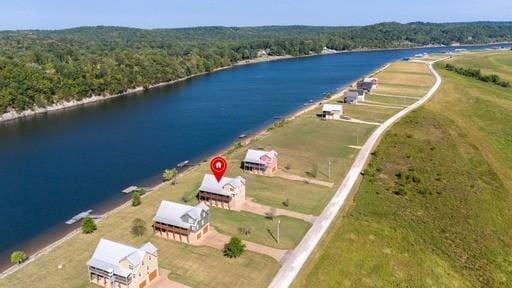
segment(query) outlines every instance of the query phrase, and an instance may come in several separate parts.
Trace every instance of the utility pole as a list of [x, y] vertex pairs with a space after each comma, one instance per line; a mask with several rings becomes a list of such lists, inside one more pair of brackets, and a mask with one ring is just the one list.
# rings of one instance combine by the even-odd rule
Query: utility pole
[[279, 246], [280, 238], [280, 219], [278, 219], [277, 226], [277, 243]]
[[331, 161], [329, 161], [328, 164], [329, 165], [328, 174], [329, 179], [331, 179]]

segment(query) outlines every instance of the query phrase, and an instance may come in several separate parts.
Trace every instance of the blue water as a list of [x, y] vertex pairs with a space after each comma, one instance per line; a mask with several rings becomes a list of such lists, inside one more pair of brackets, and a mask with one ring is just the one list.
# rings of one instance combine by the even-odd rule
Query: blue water
[[442, 48], [349, 53], [278, 61], [238, 67], [199, 77], [174, 85], [154, 89], [135, 95], [113, 99], [102, 103], [12, 122], [0, 125], [0, 219], [0, 252], [6, 253], [16, 246], [59, 225], [77, 213], [119, 197], [122, 189], [160, 174], [163, 169], [174, 166], [184, 160], [201, 159], [233, 142], [242, 132], [247, 134], [273, 122], [273, 116], [288, 114], [302, 107], [305, 102], [322, 98], [324, 92], [333, 91], [374, 70], [385, 63], [418, 53], [447, 49]]

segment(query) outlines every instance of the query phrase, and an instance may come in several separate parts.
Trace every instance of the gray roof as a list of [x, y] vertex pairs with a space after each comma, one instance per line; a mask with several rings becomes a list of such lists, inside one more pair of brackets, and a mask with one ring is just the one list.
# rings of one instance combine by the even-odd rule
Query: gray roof
[[121, 267], [120, 262], [126, 259], [135, 267], [141, 263], [146, 253], [154, 254], [157, 250], [155, 246], [149, 242], [145, 244], [139, 249], [130, 246], [104, 239], [101, 239], [99, 242], [93, 255], [87, 263], [87, 265], [106, 271], [113, 270], [114, 274], [126, 277], [131, 273], [130, 271]]
[[254, 163], [265, 164], [261, 159], [262, 156], [266, 155], [271, 158], [273, 158], [277, 156], [277, 152], [273, 150], [270, 151], [258, 150], [249, 149], [246, 154], [245, 159], [244, 157], [244, 162], [249, 162]]
[[228, 184], [236, 188], [241, 188], [246, 182], [246, 180], [240, 176], [236, 177], [237, 178], [222, 177], [219, 183], [214, 176], [210, 174], [205, 174], [200, 187], [198, 190], [212, 193], [221, 195], [230, 196], [230, 194], [224, 191], [223, 187]]
[[[195, 226], [197, 222], [201, 217], [201, 212], [203, 211], [207, 212], [209, 209], [207, 205], [202, 202], [195, 206], [196, 207], [187, 205], [163, 200], [153, 220], [157, 222], [163, 223], [187, 229], [191, 228], [191, 226]], [[192, 222], [187, 222], [185, 215], [187, 215], [191, 218]]]
[[324, 104], [323, 107], [322, 111], [325, 112], [329, 112], [340, 111], [340, 112], [342, 111], [342, 107], [341, 105], [333, 104]]

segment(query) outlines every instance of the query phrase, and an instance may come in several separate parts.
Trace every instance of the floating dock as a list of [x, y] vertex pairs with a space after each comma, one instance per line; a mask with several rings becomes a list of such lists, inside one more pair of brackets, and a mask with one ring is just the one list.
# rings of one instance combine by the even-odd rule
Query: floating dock
[[98, 219], [104, 217], [101, 215], [95, 215], [89, 214], [93, 211], [91, 210], [87, 210], [76, 215], [64, 223], [71, 225], [81, 220], [86, 217], [89, 217], [94, 219]]
[[139, 187], [137, 186], [131, 186], [121, 191], [124, 192], [122, 193], [128, 194], [133, 192], [139, 190]]
[[189, 164], [189, 160], [184, 161], [177, 164], [177, 167], [182, 168], [187, 165]]

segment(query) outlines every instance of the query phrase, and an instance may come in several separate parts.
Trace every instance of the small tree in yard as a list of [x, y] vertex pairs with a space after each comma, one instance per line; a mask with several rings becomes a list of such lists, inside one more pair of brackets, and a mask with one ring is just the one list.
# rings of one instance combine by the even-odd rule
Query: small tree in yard
[[89, 234], [97, 230], [97, 227], [94, 221], [91, 217], [84, 217], [81, 224], [81, 229], [84, 234]]
[[146, 232], [147, 230], [145, 221], [139, 218], [135, 218], [132, 223], [131, 232], [133, 236], [138, 237], [143, 236]]
[[174, 169], [167, 169], [163, 172], [162, 177], [164, 181], [170, 181], [172, 185], [176, 184], [176, 177], [178, 176], [178, 172], [177, 169], [173, 168]]
[[135, 207], [141, 205], [142, 201], [141, 200], [141, 196], [139, 192], [134, 192], [132, 195], [132, 206]]
[[20, 264], [27, 259], [27, 255], [22, 251], [14, 251], [11, 255], [10, 259], [11, 263], [16, 264]]
[[229, 258], [236, 258], [241, 256], [245, 250], [246, 246], [239, 238], [233, 237], [232, 237], [229, 242], [225, 244], [223, 251], [224, 255], [225, 256]]

